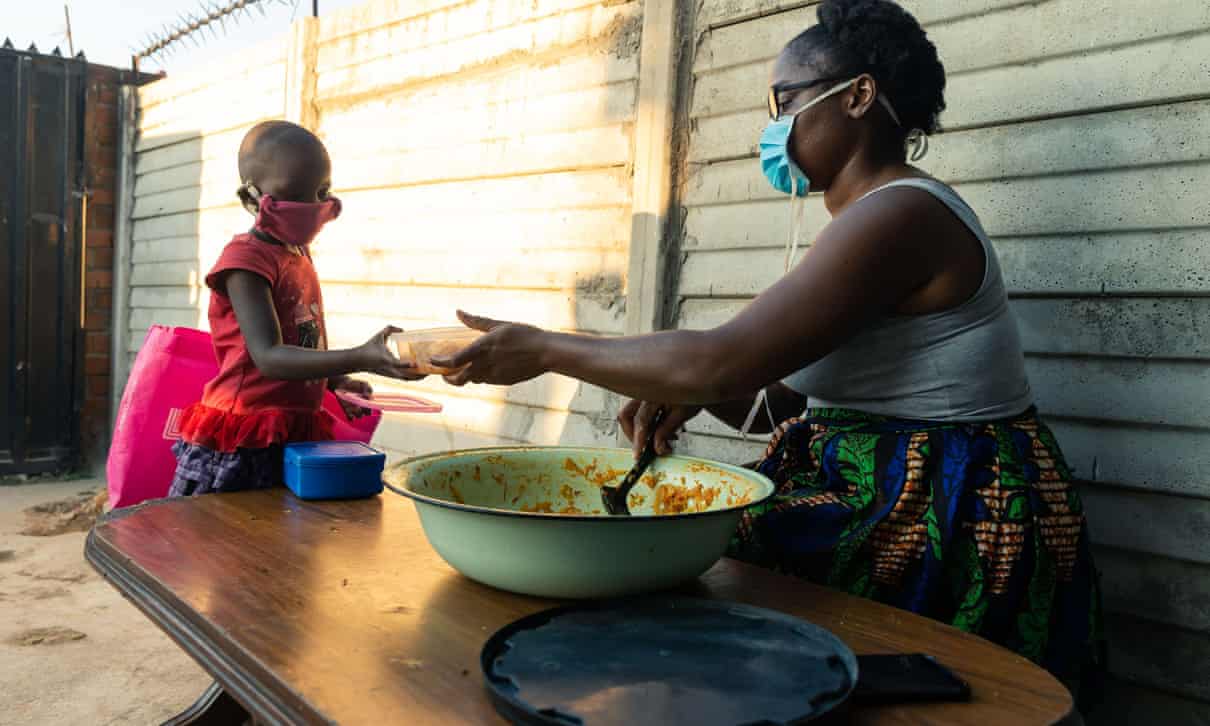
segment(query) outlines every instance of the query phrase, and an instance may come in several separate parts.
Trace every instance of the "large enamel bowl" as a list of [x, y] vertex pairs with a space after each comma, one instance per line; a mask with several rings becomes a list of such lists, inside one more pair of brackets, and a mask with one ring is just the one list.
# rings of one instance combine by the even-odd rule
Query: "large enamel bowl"
[[468, 577], [503, 590], [551, 598], [591, 598], [616, 596], [668, 588], [695, 578], [711, 567], [723, 554], [745, 507], [764, 501], [775, 491], [771, 481], [756, 472], [703, 459], [679, 456], [659, 457], [629, 496], [631, 517], [613, 517], [605, 513], [599, 490], [603, 484], [618, 484], [634, 461], [630, 450], [574, 447], [503, 447], [459, 451], [418, 457], [389, 468], [383, 475], [388, 488], [414, 500], [428, 541], [446, 562]]

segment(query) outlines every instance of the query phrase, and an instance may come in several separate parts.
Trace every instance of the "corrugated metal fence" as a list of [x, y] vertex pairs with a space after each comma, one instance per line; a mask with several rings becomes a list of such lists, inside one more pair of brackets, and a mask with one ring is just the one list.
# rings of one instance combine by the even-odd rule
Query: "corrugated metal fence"
[[[1210, 700], [1210, 360], [1210, 194], [1210, 5], [1173, 0], [1140, 6], [1124, 1], [909, 0], [903, 3], [925, 24], [947, 67], [947, 111], [924, 167], [959, 190], [980, 215], [1000, 254], [1028, 355], [1028, 369], [1039, 403], [1081, 479], [1105, 583], [1115, 672], [1141, 683]], [[781, 43], [814, 21], [814, 4], [737, 0], [706, 0], [697, 12], [683, 206], [682, 263], [672, 319], [682, 327], [707, 327], [725, 320], [778, 277], [789, 228], [788, 203], [764, 182], [756, 162], [756, 137], [765, 117], [760, 90]], [[690, 450], [743, 460], [757, 451], [705, 416], [691, 424]], [[818, 198], [810, 218], [815, 233], [829, 218]]]

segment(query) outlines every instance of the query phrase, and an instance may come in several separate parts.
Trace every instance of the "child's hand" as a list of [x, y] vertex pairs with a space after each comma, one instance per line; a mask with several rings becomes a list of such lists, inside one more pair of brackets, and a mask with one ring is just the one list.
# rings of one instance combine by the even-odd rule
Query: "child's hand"
[[399, 328], [392, 326], [387, 326], [364, 344], [358, 348], [359, 357], [362, 363], [361, 370], [392, 378], [411, 381], [424, 379], [426, 375], [420, 373], [409, 363], [403, 361], [389, 348], [389, 336], [395, 333], [404, 332]]
[[[368, 382], [354, 379], [345, 376], [337, 377], [329, 380], [329, 389], [334, 392], [343, 391], [355, 394], [366, 399], [373, 399], [373, 388]], [[370, 410], [359, 406], [338, 396], [338, 400], [347, 417], [351, 420], [371, 414]]]

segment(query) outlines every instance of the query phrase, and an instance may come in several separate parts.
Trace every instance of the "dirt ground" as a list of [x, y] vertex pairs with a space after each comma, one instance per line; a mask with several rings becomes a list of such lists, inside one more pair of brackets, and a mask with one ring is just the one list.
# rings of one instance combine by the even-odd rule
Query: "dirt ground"
[[[94, 497], [104, 486], [93, 479], [62, 482], [0, 485], [0, 725], [69, 724], [156, 724], [186, 708], [210, 682], [203, 671], [87, 564], [83, 557], [85, 531], [102, 500]], [[41, 510], [28, 515], [25, 510], [41, 505]]]

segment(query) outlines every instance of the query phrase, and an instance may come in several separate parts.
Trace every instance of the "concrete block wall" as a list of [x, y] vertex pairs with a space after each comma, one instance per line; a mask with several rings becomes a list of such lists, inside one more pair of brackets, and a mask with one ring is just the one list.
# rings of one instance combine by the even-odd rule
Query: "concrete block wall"
[[[601, 3], [596, 0], [461, 0], [416, 4], [372, 3], [319, 20], [315, 100], [317, 129], [335, 159], [334, 180], [346, 212], [313, 250], [323, 283], [332, 345], [357, 345], [386, 322], [410, 328], [456, 323], [455, 308], [567, 330], [618, 334], [624, 329], [641, 13], [640, 2]], [[513, 442], [614, 444], [616, 398], [599, 389], [550, 376], [508, 390], [476, 385], [454, 390], [435, 379], [408, 387], [445, 405], [443, 414], [390, 417], [376, 440], [393, 454], [402, 455], [447, 448]]]
[[[1210, 125], [1210, 4], [1168, 0], [1141, 6], [1125, 0], [961, 0], [903, 0], [930, 34], [947, 69], [947, 110], [922, 167], [955, 187], [978, 212], [997, 249], [1026, 347], [1029, 376], [1043, 412], [1081, 480], [1106, 595], [1113, 670], [1135, 693], [1173, 693], [1165, 708], [1181, 702], [1192, 718], [1210, 719], [1210, 597], [1203, 583], [1210, 581], [1210, 453], [1210, 354], [1204, 334], [1210, 324]], [[770, 65], [783, 43], [815, 20], [815, 4], [772, 0], [706, 0], [695, 9], [688, 141], [678, 199], [685, 221], [675, 242], [683, 258], [669, 321], [686, 328], [705, 328], [726, 320], [779, 276], [791, 220], [788, 202], [764, 182], [756, 156]], [[689, 451], [743, 462], [758, 456], [765, 442], [746, 442], [707, 416], [690, 423]], [[830, 220], [821, 199], [811, 198], [804, 246]], [[1135, 724], [1147, 707], [1129, 709]]]

